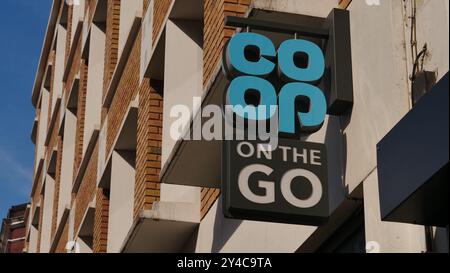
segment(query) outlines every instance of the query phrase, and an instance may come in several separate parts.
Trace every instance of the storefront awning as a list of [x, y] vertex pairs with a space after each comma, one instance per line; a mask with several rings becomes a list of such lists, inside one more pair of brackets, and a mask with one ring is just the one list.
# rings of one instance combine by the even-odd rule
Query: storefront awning
[[449, 222], [449, 108], [449, 79], [447, 73], [434, 88], [423, 97], [415, 106], [378, 144], [378, 155], [379, 193], [382, 219], [387, 221], [408, 223], [435, 226], [447, 226]]

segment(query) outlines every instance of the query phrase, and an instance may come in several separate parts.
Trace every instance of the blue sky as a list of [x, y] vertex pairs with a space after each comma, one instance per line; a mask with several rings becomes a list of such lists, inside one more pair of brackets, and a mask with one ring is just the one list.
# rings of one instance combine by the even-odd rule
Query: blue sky
[[29, 195], [31, 188], [34, 159], [34, 146], [30, 139], [30, 135], [34, 114], [34, 109], [31, 104], [31, 92], [51, 6], [52, 0], [1, 0], [2, 6], [0, 10], [0, 129], [0, 219], [5, 216], [10, 206], [29, 201]]

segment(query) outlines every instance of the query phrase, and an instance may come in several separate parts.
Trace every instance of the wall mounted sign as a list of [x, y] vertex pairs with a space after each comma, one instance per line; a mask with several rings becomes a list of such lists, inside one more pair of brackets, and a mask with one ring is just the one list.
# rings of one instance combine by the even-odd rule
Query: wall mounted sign
[[[351, 108], [353, 101], [349, 16], [348, 11], [335, 9], [330, 14], [328, 18], [322, 18], [323, 23], [320, 28], [316, 28], [234, 17], [227, 17], [226, 26], [241, 27], [245, 31], [235, 34], [224, 47], [222, 69], [230, 83], [226, 91], [224, 104], [232, 107], [235, 117], [248, 121], [252, 120], [270, 122], [275, 118], [278, 122], [278, 147], [269, 151], [262, 141], [254, 140], [224, 140], [222, 151], [222, 182], [224, 215], [231, 218], [310, 225], [320, 225], [327, 221], [329, 214], [328, 185], [326, 151], [325, 144], [301, 142], [299, 137], [317, 132], [322, 126], [327, 115], [343, 115]], [[266, 33], [287, 33], [291, 36], [277, 45]], [[254, 109], [251, 115], [243, 109]]]
[[258, 141], [225, 141], [223, 152], [224, 161], [223, 172], [223, 203], [225, 215], [230, 218], [314, 225], [323, 224], [328, 218], [329, 214], [326, 152], [325, 145], [321, 144], [301, 142], [297, 140], [287, 139], [280, 139], [278, 148], [272, 151], [265, 151], [263, 146]]

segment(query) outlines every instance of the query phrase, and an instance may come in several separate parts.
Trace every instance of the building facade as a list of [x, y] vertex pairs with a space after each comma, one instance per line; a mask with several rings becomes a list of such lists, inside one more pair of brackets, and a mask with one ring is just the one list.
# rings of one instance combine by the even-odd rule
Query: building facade
[[[377, 145], [413, 107], [414, 75], [421, 71], [431, 71], [435, 82], [443, 81], [448, 71], [449, 2], [445, 0], [394, 0], [390, 1], [352, 0], [84, 0], [74, 1], [54, 0], [32, 94], [32, 102], [37, 111], [31, 137], [36, 146], [30, 215], [27, 225], [26, 251], [30, 253], [65, 252], [101, 253], [132, 252], [448, 252], [448, 221], [439, 227], [382, 220]], [[233, 16], [275, 23], [320, 22], [335, 8], [347, 10], [350, 16], [351, 54], [353, 77], [353, 106], [344, 116], [327, 116], [322, 129], [306, 137], [307, 141], [325, 144], [327, 149], [330, 218], [325, 225], [312, 226], [262, 222], [225, 218], [222, 212], [220, 145], [204, 141], [188, 141], [171, 137], [171, 128], [176, 121], [175, 105], [186, 105], [192, 117], [198, 114], [200, 105], [220, 104], [225, 84], [222, 75], [222, 52], [231, 36], [242, 30], [224, 24], [226, 17]], [[192, 129], [188, 119], [181, 126]], [[426, 53], [418, 52], [426, 44]]]
[[22, 204], [20, 205], [14, 206], [9, 209], [7, 217], [2, 221], [2, 225], [0, 233], [0, 253], [23, 253], [25, 248], [25, 243], [26, 239], [25, 237], [27, 226], [26, 228], [27, 217], [29, 213], [30, 204]]

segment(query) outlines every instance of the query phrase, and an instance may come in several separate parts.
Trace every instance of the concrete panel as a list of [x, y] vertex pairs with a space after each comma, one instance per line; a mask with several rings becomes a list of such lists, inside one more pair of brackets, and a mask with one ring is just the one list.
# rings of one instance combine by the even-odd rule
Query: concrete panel
[[337, 7], [339, 1], [335, 0], [319, 0], [321, 1], [313, 0], [257, 0], [253, 0], [253, 7], [260, 9], [264, 9], [269, 10], [308, 15], [322, 17], [327, 17], [332, 8]]
[[170, 113], [173, 106], [178, 105], [187, 106], [190, 110], [191, 116], [193, 112], [193, 96], [201, 97], [203, 89], [202, 81], [203, 73], [203, 52], [201, 44], [202, 38], [202, 28], [201, 24], [194, 21], [168, 20], [166, 28], [166, 46], [164, 96], [164, 104], [163, 137], [164, 141], [162, 149], [162, 165], [164, 165], [176, 142], [170, 135], [170, 128], [172, 124], [176, 119], [170, 117]]
[[[175, 119], [170, 118], [170, 113], [173, 106], [180, 104], [189, 107], [192, 116], [193, 106], [193, 96], [201, 96], [202, 92], [203, 51], [202, 48], [202, 26], [200, 22], [192, 21], [174, 20], [176, 21], [168, 20], [166, 30], [166, 40], [164, 98], [163, 142], [162, 153], [162, 165], [164, 166], [176, 142], [170, 135], [170, 128]], [[161, 200], [165, 201], [180, 202], [188, 202], [200, 204], [200, 188], [172, 185], [162, 184], [161, 191]]]
[[[43, 158], [44, 153], [45, 149], [45, 145], [44, 145], [46, 137], [47, 131], [48, 111], [49, 97], [49, 93], [46, 89], [42, 88], [41, 106], [39, 116], [39, 120], [37, 140], [36, 147], [36, 160], [34, 160], [38, 163], [41, 158]], [[34, 172], [35, 174], [39, 165], [39, 164], [35, 164], [35, 167]]]
[[77, 243], [79, 244], [80, 253], [86, 254], [90, 254], [94, 252], [93, 251], [85, 241], [81, 239], [79, 239], [78, 241], [77, 239]]
[[406, 70], [405, 51], [403, 35], [402, 1], [381, 1], [380, 6], [369, 6], [363, 1], [352, 1], [349, 7], [351, 23], [354, 93], [354, 106], [350, 117], [343, 121], [349, 124], [344, 131], [344, 141], [347, 151], [345, 158], [346, 166], [345, 179], [350, 193], [354, 190], [376, 166], [376, 145], [379, 141], [409, 110], [408, 81]]
[[110, 195], [110, 205], [108, 231], [108, 242], [107, 249], [108, 253], [115, 253], [120, 252], [120, 249], [133, 223], [134, 199], [135, 168], [134, 167], [135, 155], [125, 152], [120, 152], [114, 151], [112, 157], [112, 169]]
[[[436, 73], [437, 82], [448, 72], [449, 68], [449, 0], [419, 0], [417, 3], [416, 20], [417, 22], [416, 26], [417, 42], [418, 52], [422, 49], [423, 45], [427, 43], [428, 52], [424, 60], [424, 69], [428, 71], [432, 71]], [[409, 65], [408, 66], [408, 73], [411, 74], [414, 60], [413, 59], [410, 52], [410, 20], [408, 19], [408, 24], [405, 24], [405, 35], [407, 40], [408, 56]], [[405, 14], [407, 17], [411, 15], [411, 1], [407, 1]]]
[[141, 39], [141, 47], [140, 70], [140, 82], [142, 82], [146, 71], [150, 63], [153, 51], [153, 27], [154, 21], [153, 23], [154, 7], [154, 2], [153, 0], [149, 2], [149, 5], [143, 19], [141, 31], [142, 36]]
[[74, 209], [76, 205], [76, 201], [75, 201], [72, 206], [72, 208], [70, 211], [68, 221], [68, 241], [72, 241], [74, 240], [74, 236], [75, 230], [74, 232], [75, 214], [75, 209]]
[[192, 235], [198, 226], [200, 219], [200, 210], [195, 204], [189, 203], [165, 202], [156, 202], [153, 206], [152, 210], [146, 210], [141, 212], [138, 219], [133, 226], [128, 235], [126, 242], [122, 248], [122, 252], [129, 253], [167, 253], [180, 252], [185, 244]]
[[[90, 50], [89, 59], [88, 80], [87, 84], [86, 105], [85, 122], [84, 139], [89, 139], [96, 125], [100, 125], [102, 99], [103, 81], [104, 62], [105, 46], [104, 48], [106, 35], [97, 25], [93, 24], [91, 27], [91, 35], [89, 49]], [[88, 144], [86, 140], [83, 144], [83, 153], [85, 152]]]
[[56, 55], [54, 63], [55, 68], [54, 71], [54, 80], [53, 85], [52, 104], [51, 111], [48, 115], [52, 115], [56, 102], [57, 98], [62, 96], [63, 82], [62, 83], [63, 78], [65, 61], [66, 45], [66, 41], [67, 31], [63, 26], [59, 25], [57, 27], [56, 50]]
[[43, 209], [43, 213], [41, 229], [41, 238], [40, 253], [47, 253], [50, 251], [51, 239], [52, 217], [53, 213], [54, 189], [55, 183], [54, 179], [50, 176], [46, 174], [45, 185], [45, 189]]
[[426, 251], [425, 236], [425, 231], [423, 226], [398, 223], [385, 222], [381, 221], [378, 186], [378, 175], [376, 169], [364, 182], [364, 204], [366, 235], [366, 241], [368, 246], [377, 248], [374, 252], [389, 253], [418, 253]]
[[132, 26], [136, 15], [139, 13], [140, 16], [142, 16], [143, 6], [143, 0], [127, 0], [126, 5], [122, 3], [120, 9], [120, 18], [119, 41], [119, 50], [118, 55], [120, 59], [120, 57], [124, 47]]
[[74, 36], [76, 31], [77, 25], [79, 21], [84, 19], [85, 3], [86, 0], [79, 0], [79, 5], [74, 5], [73, 8], [72, 24], [71, 35], [70, 40], [72, 45], [74, 38]]
[[66, 109], [65, 119], [63, 148], [62, 155], [61, 176], [59, 197], [58, 204], [58, 208], [57, 223], [59, 224], [62, 216], [64, 212], [65, 205], [70, 205], [71, 197], [71, 193], [73, 182], [73, 166], [75, 150], [75, 142], [77, 119], [75, 115], [70, 111]]
[[35, 253], [37, 252], [37, 248], [38, 230], [32, 225], [31, 224], [29, 234], [29, 238], [28, 253]]

